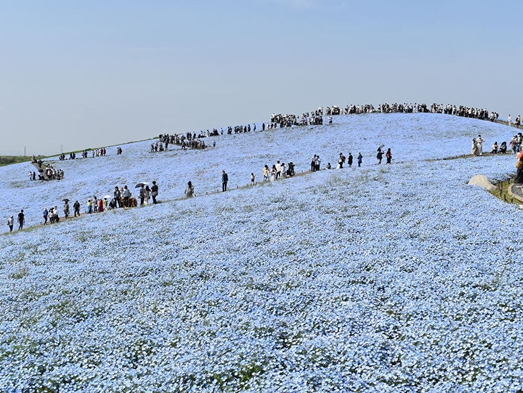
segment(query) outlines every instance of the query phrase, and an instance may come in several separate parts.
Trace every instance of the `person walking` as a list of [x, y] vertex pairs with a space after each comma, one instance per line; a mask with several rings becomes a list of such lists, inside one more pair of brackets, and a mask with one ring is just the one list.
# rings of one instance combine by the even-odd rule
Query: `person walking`
[[14, 217], [12, 216], [8, 218], [7, 223], [8, 226], [10, 230], [10, 232], [12, 232], [14, 223]]
[[222, 192], [225, 192], [227, 189], [228, 178], [228, 174], [224, 171], [226, 170], [222, 170]]
[[253, 185], [255, 184], [255, 174], [253, 173], [251, 173], [250, 178], [250, 184]]
[[153, 184], [151, 188], [151, 193], [153, 204], [156, 204], [157, 202], [156, 198], [158, 194], [158, 184], [157, 186], [156, 181], [153, 181], [152, 184]]
[[268, 165], [265, 165], [263, 169], [263, 173], [264, 181], [268, 181], [270, 176], [270, 171], [268, 167]]
[[24, 226], [25, 222], [25, 217], [23, 209], [18, 213], [18, 220], [19, 226], [18, 230], [22, 230]]
[[363, 157], [361, 153], [360, 151], [357, 157], [358, 168], [359, 167], [360, 167], [362, 163], [362, 159]]
[[350, 167], [351, 167], [353, 163], [353, 157], [351, 153], [349, 152], [347, 160], [349, 168]]

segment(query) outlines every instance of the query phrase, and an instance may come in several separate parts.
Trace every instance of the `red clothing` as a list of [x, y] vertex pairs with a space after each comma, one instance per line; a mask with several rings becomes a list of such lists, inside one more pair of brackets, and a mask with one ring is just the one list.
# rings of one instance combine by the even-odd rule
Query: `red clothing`
[[98, 201], [98, 212], [103, 212], [104, 210], [104, 206], [103, 201], [104, 200], [100, 199]]

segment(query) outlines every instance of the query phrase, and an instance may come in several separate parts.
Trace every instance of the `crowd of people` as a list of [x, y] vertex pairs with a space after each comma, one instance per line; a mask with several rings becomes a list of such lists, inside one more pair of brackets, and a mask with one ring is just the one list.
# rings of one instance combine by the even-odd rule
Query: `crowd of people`
[[[158, 188], [157, 182], [153, 180], [151, 188], [146, 182], [139, 183], [134, 187], [138, 189], [138, 199], [134, 198], [131, 191], [127, 185], [121, 187], [115, 186], [113, 195], [107, 195], [102, 198], [95, 196], [87, 200], [85, 214], [99, 213], [112, 209], [138, 207], [138, 200], [141, 207], [149, 204], [157, 204]], [[295, 165], [292, 161], [287, 163], [278, 160], [270, 169], [268, 165], [264, 166], [262, 172], [264, 181], [274, 181], [280, 179], [291, 177], [295, 175]], [[60, 222], [59, 210], [56, 205], [43, 210], [43, 224], [51, 224]], [[341, 152], [337, 159], [337, 168], [341, 170], [346, 162], [349, 167], [352, 167], [354, 158], [350, 152], [346, 158]], [[311, 160], [310, 172], [321, 171], [321, 159], [316, 153]], [[222, 193], [228, 190], [229, 177], [226, 171], [222, 170], [221, 180], [222, 184]], [[195, 196], [194, 187], [193, 183], [189, 180], [184, 192], [185, 196], [189, 198]], [[73, 217], [77, 217], [81, 215], [81, 205], [77, 199], [73, 205]], [[64, 199], [63, 211], [65, 219], [69, 218], [70, 212], [69, 199]], [[383, 153], [383, 145], [378, 147], [377, 152], [378, 165], [381, 164]], [[387, 163], [390, 164], [392, 159], [391, 149], [389, 147], [385, 153]], [[363, 157], [360, 151], [357, 156], [357, 164], [359, 168], [362, 165]], [[254, 173], [250, 173], [250, 185], [256, 184], [256, 177]], [[25, 221], [22, 210], [22, 218], [18, 218], [22, 220], [19, 226], [19, 230], [23, 229], [23, 225]], [[8, 220], [8, 226], [12, 229], [14, 219], [11, 216]], [[323, 169], [332, 169], [330, 162]]]
[[[132, 197], [132, 193], [128, 187], [125, 185], [121, 187], [115, 186], [112, 196], [108, 194], [102, 198], [98, 198], [94, 196], [88, 199], [85, 206], [85, 214], [99, 213], [112, 209], [137, 207], [137, 199]], [[139, 188], [138, 195], [141, 207], [150, 204], [152, 199], [152, 204], [158, 204], [157, 198], [159, 189], [156, 181], [153, 181], [151, 187], [145, 182], [136, 184], [136, 188]], [[58, 223], [60, 220], [59, 208], [56, 205], [49, 208], [45, 207], [42, 212], [43, 221], [43, 225]], [[66, 220], [70, 217], [70, 200], [65, 198], [62, 211]], [[81, 204], [77, 199], [73, 204], [73, 217], [79, 217], [81, 214]], [[23, 229], [25, 222], [25, 217], [24, 212], [22, 209], [18, 216], [19, 230]], [[14, 225], [14, 217], [10, 216], [6, 222], [11, 233]]]
[[[325, 108], [319, 107], [312, 111], [306, 112], [301, 115], [275, 113], [271, 114], [270, 119], [267, 123], [263, 122], [260, 129], [262, 131], [295, 126], [311, 126], [324, 124], [324, 116], [328, 116], [327, 122], [332, 125], [332, 116], [341, 115], [377, 113], [435, 113], [474, 118], [482, 120], [498, 121], [499, 113], [491, 112], [484, 108], [478, 108], [449, 104], [445, 105], [434, 103], [430, 105], [423, 103], [384, 103], [375, 108], [373, 104], [348, 105], [344, 108], [334, 105]], [[158, 142], [151, 144], [151, 152], [166, 151], [170, 144], [178, 145], [184, 148], [202, 149], [209, 146], [202, 139], [207, 137], [238, 133], [246, 133], [257, 130], [257, 124], [251, 124], [231, 126], [226, 127], [226, 132], [222, 127], [219, 132], [217, 127], [210, 130], [181, 134], [160, 134]], [[509, 116], [508, 124], [520, 127], [520, 116], [512, 123]]]
[[[262, 172], [264, 181], [273, 181], [282, 178], [291, 177], [295, 175], [295, 165], [292, 161], [287, 164], [278, 160], [269, 170], [269, 166], [267, 165], [264, 166]], [[255, 177], [254, 173], [251, 173], [250, 178], [250, 183], [255, 185]]]
[[[56, 169], [50, 164], [45, 164], [41, 159], [37, 160], [35, 156], [33, 156], [31, 162], [38, 170], [38, 180], [60, 180], [64, 178], [64, 171], [60, 169]], [[36, 180], [37, 174], [33, 171], [29, 171], [29, 180]]]
[[[471, 151], [472, 155], [477, 156], [483, 155], [483, 144], [485, 141], [483, 137], [479, 134], [478, 136], [472, 139]], [[523, 133], [518, 133], [512, 137], [509, 143], [513, 154], [517, 154], [521, 151], [523, 140]], [[507, 153], [507, 142], [503, 141], [500, 145], [496, 140], [491, 147], [490, 154], [503, 154]]]
[[514, 121], [513, 123], [511, 117], [511, 116], [509, 113], [507, 124], [510, 126], [514, 126], [518, 128], [520, 128], [521, 122], [521, 117], [519, 114]]
[[[482, 109], [463, 106], [435, 104], [428, 106], [424, 104], [411, 104], [385, 103], [379, 105], [377, 110], [372, 104], [358, 105], [348, 105], [343, 109], [336, 105], [324, 109], [320, 107], [313, 111], [304, 113], [300, 116], [292, 115], [272, 114], [270, 122], [262, 123], [261, 130], [294, 126], [323, 124], [323, 115], [328, 116], [328, 122], [332, 124], [332, 116], [345, 114], [384, 113], [439, 113], [495, 121], [499, 119], [499, 113]], [[159, 134], [159, 140], [151, 145], [151, 152], [166, 151], [170, 144], [179, 145], [183, 148], [206, 148], [206, 143], [200, 139], [205, 137], [223, 135], [224, 128], [204, 132], [180, 134]], [[138, 202], [126, 185], [122, 188], [115, 187], [113, 195], [99, 199], [95, 196], [87, 201], [86, 213], [103, 212], [103, 210], [137, 206]], [[295, 175], [295, 166], [291, 161], [287, 165], [279, 161], [270, 168], [266, 164], [263, 169], [263, 181], [271, 181]], [[151, 199], [153, 204], [157, 203], [158, 187], [154, 181], [152, 187], [145, 183], [140, 186], [138, 197], [141, 206], [149, 204]], [[377, 164], [381, 165], [384, 155], [387, 164], [391, 164], [392, 160], [391, 147], [384, 151], [384, 146], [379, 146], [376, 153]], [[347, 157], [341, 152], [337, 158], [336, 168], [341, 169], [346, 164], [351, 168], [355, 159], [350, 152]], [[45, 214], [44, 223], [53, 223], [59, 221], [58, 208], [54, 206], [49, 209], [44, 209]], [[230, 127], [226, 130], [227, 134], [256, 131], [256, 124]], [[479, 134], [472, 142], [472, 155], [482, 155], [484, 139]], [[519, 133], [510, 140], [511, 150], [516, 154], [520, 152], [523, 141], [523, 135]], [[63, 172], [46, 165], [44, 172], [51, 178], [63, 178]], [[321, 158], [316, 154], [311, 158], [310, 171], [314, 172], [321, 169]], [[491, 153], [505, 153], [507, 149], [507, 143], [503, 141], [499, 147], [496, 141], [492, 146]], [[189, 181], [184, 193], [186, 197], [194, 197], [194, 185]], [[228, 175], [223, 169], [222, 174], [222, 191], [226, 191], [228, 187]], [[106, 155], [108, 151], [104, 148], [92, 150], [93, 157]], [[509, 114], [507, 124], [520, 127], [520, 115], [512, 122]], [[74, 217], [80, 216], [80, 205], [77, 200], [74, 205]], [[360, 151], [356, 157], [356, 162], [359, 168], [363, 162], [363, 157]], [[70, 215], [67, 201], [64, 205], [64, 214], [66, 218]], [[255, 174], [251, 173], [250, 184], [255, 184]], [[37, 161], [33, 156], [33, 162], [42, 167], [42, 160]], [[76, 159], [76, 153], [69, 153], [69, 159]], [[87, 149], [82, 152], [82, 158], [87, 158]], [[333, 169], [329, 161], [324, 169]], [[30, 178], [35, 180], [35, 173], [30, 171]], [[122, 149], [118, 146], [117, 155], [122, 153]], [[60, 159], [65, 161], [65, 155], [61, 154]], [[213, 141], [213, 147], [217, 142]]]
[[[89, 150], [91, 150], [91, 154], [92, 158], [106, 156], [107, 152], [107, 148], [98, 148], [100, 149], [84, 149], [81, 153], [81, 158], [88, 158], [89, 152]], [[63, 161], [67, 159], [71, 160], [75, 160], [76, 158], [76, 152], [72, 152], [68, 153], [68, 158], [66, 158], [66, 153], [61, 153], [59, 157], [59, 160]], [[117, 156], [118, 155], [122, 154], [123, 151], [121, 147], [117, 147], [116, 152]]]
[[[151, 144], [151, 148], [150, 151], [153, 152], [165, 151], [169, 150], [169, 145], [176, 145], [180, 146], [184, 150], [188, 148], [195, 149], [205, 149], [207, 146], [204, 140], [202, 140], [206, 135], [201, 133], [197, 136], [196, 133], [187, 133], [184, 135], [180, 134], [160, 134], [157, 142]], [[209, 130], [207, 130], [207, 136], [209, 136]]]

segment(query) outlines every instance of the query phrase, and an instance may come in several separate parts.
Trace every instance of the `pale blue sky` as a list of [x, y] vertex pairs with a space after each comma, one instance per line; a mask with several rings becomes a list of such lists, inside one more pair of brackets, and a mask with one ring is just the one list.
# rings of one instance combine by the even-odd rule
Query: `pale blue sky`
[[521, 70], [523, 48], [521, 44], [523, 5], [522, 1], [405, 1], [278, 0], [134, 1], [21, 1], [0, 1], [0, 154], [24, 154], [50, 154], [146, 139], [161, 133], [176, 133], [269, 120], [271, 112], [300, 114], [320, 106], [391, 102], [433, 102], [469, 105], [498, 111], [502, 118], [523, 113]]

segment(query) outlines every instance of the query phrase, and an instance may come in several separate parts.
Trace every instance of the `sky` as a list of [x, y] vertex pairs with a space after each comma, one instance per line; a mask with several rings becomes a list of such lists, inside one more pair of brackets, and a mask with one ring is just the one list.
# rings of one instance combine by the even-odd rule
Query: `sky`
[[518, 1], [376, 1], [305, 0], [103, 1], [77, 2], [51, 1], [0, 1], [0, 155], [46, 155], [148, 139], [162, 133], [183, 133], [270, 120], [271, 113], [302, 113], [322, 106], [372, 103], [416, 102], [464, 105], [497, 111], [502, 119], [523, 113], [520, 95], [523, 85], [520, 76], [523, 3]]

